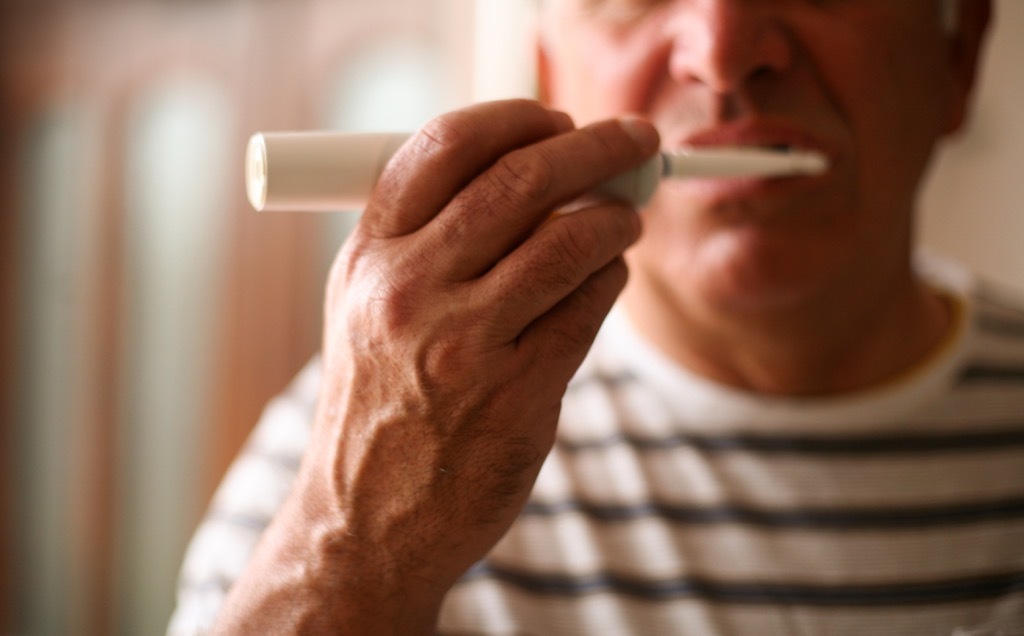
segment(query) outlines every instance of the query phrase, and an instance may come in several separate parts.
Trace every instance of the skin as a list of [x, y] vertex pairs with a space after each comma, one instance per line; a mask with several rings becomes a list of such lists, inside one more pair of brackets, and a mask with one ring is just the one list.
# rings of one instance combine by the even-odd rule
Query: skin
[[[625, 300], [642, 331], [672, 356], [698, 371], [734, 384], [777, 393], [815, 393], [865, 385], [900, 371], [941, 339], [947, 320], [941, 304], [910, 277], [908, 259], [913, 193], [936, 138], [960, 126], [989, 5], [983, 0], [965, 2], [963, 35], [950, 41], [939, 34], [933, 0], [681, 0], [651, 3], [624, 23], [580, 12], [579, 0], [553, 0], [544, 20], [541, 60], [547, 100], [577, 118], [526, 100], [483, 104], [445, 115], [428, 124], [391, 160], [356, 230], [336, 260], [327, 288], [323, 350], [324, 382], [311, 442], [292, 492], [226, 600], [217, 628], [218, 633], [430, 634], [445, 593], [464, 571], [488, 552], [517, 516], [552, 445], [562, 396], [608, 311], [626, 284], [625, 250], [646, 233], [628, 255], [633, 275]], [[833, 169], [821, 179], [789, 182], [709, 182], [663, 187], [641, 216], [621, 202], [579, 199], [595, 185], [701, 130], [700, 143], [780, 136], [818, 145], [833, 157]], [[829, 360], [851, 367], [849, 375], [816, 378]], [[610, 119], [626, 112], [639, 112], [659, 127], [634, 117]], [[575, 213], [550, 216], [565, 205]]]
[[942, 32], [935, 0], [725, 1], [569, 0], [551, 2], [541, 54], [549, 101], [585, 122], [621, 112], [641, 112], [657, 125], [668, 150], [681, 144], [787, 143], [824, 152], [833, 160], [830, 172], [820, 178], [779, 181], [667, 182], [644, 213], [645, 237], [630, 253], [631, 283], [624, 297], [632, 318], [647, 337], [677, 361], [719, 381], [762, 393], [812, 395], [867, 388], [906, 371], [940, 343], [949, 325], [948, 307], [912, 277], [913, 200], [936, 141], [961, 125], [972, 83], [979, 39], [989, 12], [984, 3], [967, 2], [959, 39]]

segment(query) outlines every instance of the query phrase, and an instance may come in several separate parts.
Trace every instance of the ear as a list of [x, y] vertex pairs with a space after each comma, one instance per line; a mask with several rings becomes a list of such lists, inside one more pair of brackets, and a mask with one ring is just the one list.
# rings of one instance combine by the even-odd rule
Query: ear
[[952, 107], [946, 133], [952, 133], [960, 130], [966, 121], [976, 81], [983, 48], [993, 13], [991, 0], [961, 0], [958, 4], [958, 22], [956, 31], [950, 36], [950, 60], [952, 100]]

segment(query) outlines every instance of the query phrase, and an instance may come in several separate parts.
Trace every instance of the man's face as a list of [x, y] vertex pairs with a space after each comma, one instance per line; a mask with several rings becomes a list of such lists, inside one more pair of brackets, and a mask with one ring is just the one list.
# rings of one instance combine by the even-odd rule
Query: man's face
[[731, 179], [664, 182], [645, 214], [645, 236], [630, 254], [633, 286], [641, 286], [648, 297], [688, 310], [762, 311], [814, 305], [843, 294], [870, 293], [889, 277], [905, 274], [911, 235], [911, 212], [917, 187], [936, 140], [958, 125], [969, 82], [958, 76], [950, 35], [942, 28], [938, 0], [551, 0], [542, 27], [542, 78], [548, 101], [574, 115], [578, 124], [627, 112], [642, 113], [657, 125], [666, 151], [680, 146], [731, 145], [782, 146], [817, 150], [830, 157], [831, 169], [821, 176], [769, 180]]

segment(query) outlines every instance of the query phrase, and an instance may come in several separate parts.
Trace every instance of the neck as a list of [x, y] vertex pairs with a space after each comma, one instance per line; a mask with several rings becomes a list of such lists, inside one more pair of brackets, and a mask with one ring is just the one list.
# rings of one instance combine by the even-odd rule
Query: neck
[[952, 312], [947, 301], [908, 273], [867, 297], [856, 298], [845, 292], [783, 308], [743, 312], [729, 312], [672, 302], [642, 281], [631, 283], [624, 296], [629, 316], [640, 331], [673, 359], [705, 377], [739, 388], [765, 394], [800, 396], [835, 394], [866, 389], [889, 382], [914, 369], [941, 345], [952, 324]]

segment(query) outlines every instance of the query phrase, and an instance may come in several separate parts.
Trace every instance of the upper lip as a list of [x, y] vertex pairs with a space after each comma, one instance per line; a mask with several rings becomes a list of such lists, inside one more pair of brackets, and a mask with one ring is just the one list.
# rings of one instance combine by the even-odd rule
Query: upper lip
[[776, 147], [783, 146], [795, 149], [816, 151], [832, 157], [836, 152], [818, 136], [791, 124], [764, 122], [747, 122], [733, 124], [721, 125], [692, 132], [680, 138], [677, 145], [693, 147], [726, 146], [753, 146]]

